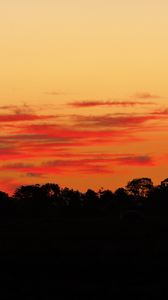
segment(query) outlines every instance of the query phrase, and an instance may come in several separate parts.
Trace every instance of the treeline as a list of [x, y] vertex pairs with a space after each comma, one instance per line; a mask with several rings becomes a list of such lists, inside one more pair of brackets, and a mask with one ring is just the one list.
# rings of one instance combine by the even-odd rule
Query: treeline
[[101, 189], [97, 192], [89, 188], [85, 193], [83, 193], [77, 190], [70, 189], [66, 187], [62, 188], [57, 184], [53, 183], [47, 183], [43, 185], [37, 184], [33, 185], [19, 186], [11, 197], [6, 192], [0, 191], [0, 217], [17, 215], [21, 215], [30, 217], [34, 216], [49, 215], [56, 215], [65, 214], [75, 216], [73, 215], [87, 214], [109, 214], [121, 218], [135, 218], [137, 221], [142, 219], [145, 215], [156, 217], [168, 217], [168, 178], [162, 181], [159, 186], [154, 186], [152, 180], [149, 178], [140, 178], [129, 181], [125, 188], [119, 188], [115, 191]]

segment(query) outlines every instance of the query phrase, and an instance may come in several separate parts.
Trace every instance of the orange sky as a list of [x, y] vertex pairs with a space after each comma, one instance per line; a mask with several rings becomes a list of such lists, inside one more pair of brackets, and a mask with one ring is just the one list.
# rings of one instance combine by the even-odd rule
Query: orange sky
[[167, 33], [168, 23], [168, 2], [164, 0], [130, 0], [126, 1], [122, 0], [70, 0], [39, 0], [33, 1], [7, 0], [0, 4], [0, 64], [1, 68], [0, 77], [0, 122], [1, 126], [0, 137], [0, 190], [13, 191], [19, 184], [26, 184], [50, 182], [56, 182], [61, 185], [85, 190], [87, 187], [97, 189], [101, 187], [115, 189], [126, 184], [128, 180], [137, 177], [151, 177], [156, 184], [168, 176], [167, 166], [168, 92], [167, 78], [168, 70], [168, 61], [167, 57], [168, 49]]

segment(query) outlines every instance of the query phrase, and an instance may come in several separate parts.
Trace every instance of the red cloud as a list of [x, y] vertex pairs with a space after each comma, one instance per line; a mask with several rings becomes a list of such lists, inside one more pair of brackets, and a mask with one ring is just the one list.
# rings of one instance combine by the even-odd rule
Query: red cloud
[[125, 127], [123, 128], [132, 127], [139, 127], [139, 125], [152, 120], [156, 120], [157, 118], [157, 116], [146, 115], [138, 116], [115, 116], [108, 114], [107, 115], [95, 116], [86, 116], [78, 115], [74, 116], [74, 118], [79, 127]]
[[99, 172], [108, 173], [112, 172], [112, 167], [117, 164], [127, 165], [134, 166], [152, 166], [154, 165], [152, 157], [146, 156], [133, 156], [115, 155], [115, 154], [110, 157], [109, 155], [103, 157], [92, 155], [90, 155], [90, 158], [79, 158], [79, 157], [68, 159], [60, 159], [52, 160], [45, 162], [40, 165], [26, 164], [21, 162], [15, 163], [6, 164], [0, 167], [0, 170], [13, 170], [19, 172], [23, 172], [29, 174], [41, 174], [60, 173], [58, 174], [65, 173], [72, 173], [76, 172], [83, 173], [91, 172], [95, 173], [99, 171]]
[[154, 162], [152, 158], [148, 156], [144, 156], [146, 155], [142, 156], [129, 156], [117, 158], [115, 159], [118, 163], [122, 165], [139, 166], [154, 166]]
[[[67, 127], [66, 126], [62, 127], [57, 125], [49, 124], [43, 124], [41, 125], [37, 124], [36, 124], [28, 126], [22, 127], [21, 126], [20, 133], [32, 134], [37, 135], [41, 135], [45, 136], [49, 138], [57, 138], [72, 139], [93, 138], [104, 137], [108, 137], [117, 136], [118, 132], [115, 131], [117, 130], [90, 130], [92, 129], [85, 130], [81, 128], [80, 127], [80, 126], [75, 128], [74, 126], [70, 127], [71, 126]], [[87, 122], [88, 119], [91, 123], [92, 119], [88, 117], [75, 116], [75, 120], [80, 121], [84, 120]], [[124, 130], [122, 135], [126, 135], [129, 133]], [[96, 118], [100, 118], [98, 117], [93, 117], [93, 120], [96, 121]], [[103, 120], [105, 116], [102, 116]]]
[[[166, 122], [158, 122], [167, 118], [168, 110], [164, 109], [142, 115], [138, 114], [111, 114], [87, 116], [83, 115], [64, 115], [60, 116], [37, 114], [30, 111], [27, 113], [23, 110], [12, 106], [13, 114], [0, 114], [1, 129], [0, 140], [0, 156], [1, 162], [0, 166], [1, 176], [8, 176], [12, 173], [14, 178], [20, 178], [18, 185], [29, 182], [34, 182], [38, 176], [42, 182], [42, 178], [48, 178], [54, 174], [76, 176], [79, 174], [98, 174], [103, 175], [110, 174], [126, 165], [130, 167], [150, 167], [154, 166], [155, 162], [149, 155], [121, 154], [114, 154], [108, 153], [106, 154], [100, 153], [104, 151], [113, 151], [112, 144], [118, 143], [120, 151], [127, 148], [121, 148], [127, 143], [140, 141], [140, 137], [144, 137], [143, 132], [155, 132], [161, 125], [166, 127]], [[3, 187], [9, 185], [15, 187], [15, 181], [10, 180], [3, 183]], [[122, 102], [118, 103], [112, 100], [110, 105], [116, 105], [125, 106]], [[107, 102], [102, 102], [101, 105], [109, 105]], [[130, 100], [126, 105], [132, 105]], [[8, 106], [1, 109], [8, 109]]]
[[139, 156], [133, 155], [135, 156], [126, 156], [122, 154], [120, 155], [113, 154], [113, 155], [104, 155], [104, 157], [102, 157], [98, 155], [90, 155], [90, 158], [79, 159], [73, 160], [75, 159], [70, 159], [62, 160], [58, 159], [53, 161], [49, 161], [44, 164], [45, 165], [49, 167], [49, 166], [56, 167], [66, 167], [71, 166], [75, 167], [78, 166], [96, 164], [94, 165], [103, 164], [107, 164], [107, 166], [111, 163], [117, 163], [125, 165], [125, 164], [130, 165], [142, 165], [140, 166], [147, 165], [152, 166], [154, 165], [153, 160], [150, 156], [146, 155]]
[[12, 163], [4, 165], [4, 166], [6, 169], [15, 170], [19, 169], [19, 170], [23, 169], [24, 170], [28, 168], [32, 168], [33, 166], [33, 164], [28, 164], [20, 162], [18, 163]]
[[69, 103], [69, 105], [78, 108], [87, 107], [104, 106], [128, 106], [145, 105], [150, 105], [154, 104], [154, 102], [150, 102], [134, 101], [77, 101]]
[[161, 115], [162, 116], [166, 115], [167, 117], [168, 113], [168, 108], [161, 110], [159, 110], [155, 111], [150, 114], [156, 115]]
[[10, 122], [31, 121], [41, 120], [45, 120], [56, 118], [56, 116], [50, 115], [43, 115], [27, 114], [0, 114], [0, 122]]
[[[139, 125], [151, 120], [160, 118], [161, 117], [152, 115], [148, 116], [114, 116], [110, 115], [94, 116], [72, 116], [72, 120], [77, 123], [78, 126], [70, 126], [54, 124], [27, 124], [25, 125], [21, 124], [8, 128], [7, 126], [5, 134], [0, 136], [0, 158], [6, 160], [10, 159], [31, 158], [39, 157], [37, 158], [53, 157], [57, 154], [60, 148], [71, 149], [78, 147], [97, 146], [106, 144], [141, 141], [140, 140], [136, 133], [147, 129]], [[14, 128], [14, 130], [17, 134], [12, 133], [12, 128]], [[7, 133], [11, 131], [11, 134]], [[108, 127], [104, 129], [103, 127]]]

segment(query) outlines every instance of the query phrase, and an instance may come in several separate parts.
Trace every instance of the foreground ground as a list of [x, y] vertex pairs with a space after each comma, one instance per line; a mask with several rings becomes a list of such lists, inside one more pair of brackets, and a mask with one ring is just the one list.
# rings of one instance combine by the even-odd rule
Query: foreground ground
[[168, 266], [168, 225], [161, 223], [155, 224], [145, 220], [139, 223], [123, 223], [115, 220], [108, 216], [91, 216], [87, 217], [67, 217], [33, 218], [29, 219], [23, 218], [11, 218], [7, 220], [2, 219], [0, 229], [0, 277], [1, 299], [13, 299], [15, 296], [18, 299], [67, 299], [70, 297], [73, 299], [97, 299], [99, 295], [103, 299], [115, 299], [128, 296], [138, 299], [143, 299], [155, 296], [158, 298], [166, 294], [168, 296], [167, 286], [168, 282], [167, 270]]

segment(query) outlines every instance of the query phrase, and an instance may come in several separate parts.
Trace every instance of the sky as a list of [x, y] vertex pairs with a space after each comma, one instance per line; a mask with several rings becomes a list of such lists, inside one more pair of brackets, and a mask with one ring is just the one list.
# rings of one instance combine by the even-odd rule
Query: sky
[[84, 0], [5, 0], [0, 2], [0, 69], [0, 189], [11, 193], [20, 185], [51, 182], [57, 183], [62, 187], [66, 186], [84, 191], [89, 187], [97, 190], [101, 187], [114, 190], [121, 186], [125, 186], [131, 178], [148, 177], [152, 178], [155, 184], [168, 177], [168, 87], [167, 83], [168, 67], [168, 41], [167, 37], [168, 31], [168, 0]]

